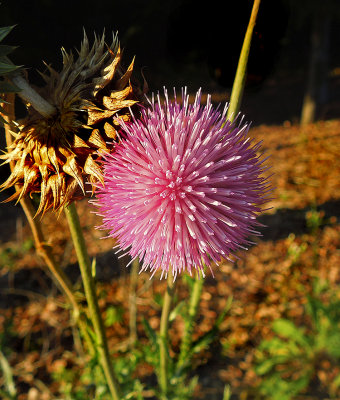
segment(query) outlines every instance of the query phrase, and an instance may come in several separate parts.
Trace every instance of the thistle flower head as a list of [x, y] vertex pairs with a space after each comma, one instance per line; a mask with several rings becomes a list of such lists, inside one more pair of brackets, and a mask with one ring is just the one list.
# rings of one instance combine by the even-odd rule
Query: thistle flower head
[[77, 57], [62, 48], [63, 67], [60, 73], [47, 65], [48, 74], [41, 74], [47, 85], [37, 90], [56, 112], [52, 115], [41, 115], [27, 102], [27, 116], [16, 124], [18, 130], [13, 133], [15, 139], [6, 152], [1, 158], [15, 165], [8, 180], [1, 185], [4, 190], [16, 184], [17, 191], [9, 200], [37, 193], [41, 196], [37, 213], [43, 213], [50, 208], [58, 211], [74, 200], [84, 195], [84, 180], [92, 182], [102, 179], [101, 168], [97, 161], [101, 151], [109, 151], [112, 147], [111, 143], [118, 138], [117, 131], [122, 120], [129, 121], [131, 117], [129, 108], [138, 102], [139, 94], [130, 82], [133, 66], [133, 61], [125, 72], [122, 70], [120, 45], [115, 34], [111, 46], [106, 46], [104, 34], [100, 37], [95, 36], [94, 45], [90, 46], [86, 33]]
[[250, 233], [259, 234], [253, 229], [256, 224], [256, 215], [265, 201], [268, 188], [267, 180], [263, 175], [263, 163], [257, 153], [260, 149], [260, 143], [253, 144], [248, 135], [248, 125], [236, 125], [226, 120], [227, 105], [223, 112], [213, 108], [209, 96], [205, 106], [200, 106], [201, 94], [197, 93], [194, 103], [190, 104], [186, 92], [182, 94], [182, 105], [176, 99], [171, 103], [165, 90], [165, 102], [151, 100], [149, 109], [143, 110], [141, 118], [123, 126], [127, 136], [116, 148], [115, 153], [104, 155], [104, 185], [98, 185], [97, 198], [94, 203], [103, 219], [102, 229], [109, 229], [109, 235], [118, 239], [121, 249], [128, 251], [132, 258], [139, 257], [142, 263], [142, 270], [150, 269], [153, 275], [159, 269], [166, 275], [170, 266], [174, 276], [186, 270], [191, 274], [193, 269], [204, 274], [204, 265], [210, 265], [211, 261], [218, 263], [247, 242], [247, 237]]

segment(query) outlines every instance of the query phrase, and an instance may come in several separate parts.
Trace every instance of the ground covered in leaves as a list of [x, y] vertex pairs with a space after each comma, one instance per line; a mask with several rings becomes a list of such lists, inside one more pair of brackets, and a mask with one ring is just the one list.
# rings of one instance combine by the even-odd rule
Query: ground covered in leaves
[[[308, 311], [308, 299], [316, 297], [327, 307], [340, 301], [340, 120], [331, 120], [309, 125], [304, 128], [287, 123], [280, 126], [256, 126], [251, 131], [251, 135], [264, 141], [263, 145], [270, 157], [274, 198], [260, 219], [267, 228], [260, 228], [264, 236], [252, 239], [258, 244], [245, 252], [240, 252], [235, 263], [223, 262], [215, 271], [215, 279], [210, 276], [205, 280], [195, 338], [209, 331], [230, 296], [233, 297], [231, 308], [221, 325], [218, 335], [210, 348], [197, 355], [193, 366], [200, 377], [195, 399], [222, 399], [225, 383], [230, 385], [233, 399], [248, 399], [275, 398], [265, 393], [271, 376], [279, 375], [286, 382], [301, 381], [306, 370], [311, 372], [299, 396], [293, 398], [314, 400], [318, 399], [339, 398], [340, 354], [333, 354], [317, 344], [324, 328], [334, 322], [337, 332], [340, 337], [340, 318], [315, 315], [321, 322], [316, 326]], [[41, 261], [35, 254], [30, 232], [19, 206], [1, 204], [0, 211], [2, 226], [0, 256], [0, 356], [8, 361], [1, 363], [3, 373], [5, 364], [9, 367], [18, 391], [18, 400], [61, 399], [60, 391], [66, 381], [76, 380], [86, 361], [77, 332], [72, 325], [69, 312], [64, 300]], [[103, 233], [93, 228], [99, 223], [86, 199], [78, 204], [90, 256], [97, 256], [97, 276], [100, 305], [106, 312], [109, 342], [113, 352], [126, 349], [129, 337], [129, 270], [123, 267], [128, 259], [117, 259], [112, 249], [113, 240], [99, 240]], [[56, 257], [74, 283], [80, 287], [80, 279], [75, 257], [66, 222], [61, 214], [57, 221], [52, 213], [43, 217], [45, 233]], [[161, 310], [159, 299], [165, 288], [165, 282], [155, 279], [150, 282], [148, 274], [141, 274], [138, 281], [137, 302], [138, 334], [142, 342], [146, 340], [141, 320], [146, 317], [152, 327], [157, 329]], [[275, 339], [278, 347], [280, 335], [272, 329], [273, 323], [282, 319], [292, 321], [318, 350], [309, 352], [301, 350], [303, 341], [291, 344], [299, 334], [290, 335], [282, 330], [287, 346], [281, 348], [281, 356], [290, 351], [297, 357], [271, 366], [263, 366], [263, 360], [272, 357], [269, 348], [259, 347], [261, 343]], [[172, 348], [176, 353], [183, 328], [183, 322], [179, 316], [171, 328]], [[152, 369], [146, 363], [135, 372], [145, 382], [153, 382]], [[185, 298], [188, 293], [184, 282], [178, 281], [178, 298]], [[5, 374], [0, 373], [0, 387], [5, 384]]]

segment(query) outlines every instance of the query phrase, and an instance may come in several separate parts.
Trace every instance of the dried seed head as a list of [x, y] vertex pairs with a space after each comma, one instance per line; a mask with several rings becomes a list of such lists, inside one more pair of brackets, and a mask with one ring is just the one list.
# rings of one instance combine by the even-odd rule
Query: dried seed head
[[18, 130], [14, 133], [15, 139], [1, 158], [8, 162], [13, 163], [14, 167], [8, 180], [1, 185], [3, 190], [17, 184], [19, 191], [8, 199], [7, 201], [36, 193], [40, 194], [40, 203], [37, 212], [43, 214], [49, 209], [59, 210], [77, 198], [81, 197], [85, 194], [84, 182], [86, 178], [92, 183], [102, 179], [101, 168], [99, 161], [101, 151], [109, 151], [118, 139], [117, 132], [120, 126], [121, 120], [128, 121], [132, 118], [129, 108], [137, 103], [140, 96], [139, 90], [131, 84], [131, 76], [133, 68], [133, 61], [124, 73], [121, 66], [121, 52], [117, 37], [115, 34], [111, 46], [107, 47], [104, 40], [104, 34], [100, 37], [95, 36], [94, 44], [91, 48], [85, 33], [77, 59], [62, 48], [63, 64], [60, 74], [48, 65], [48, 74], [41, 74], [47, 85], [38, 91], [56, 110], [56, 114], [46, 117], [41, 116], [30, 104], [26, 104], [28, 112], [26, 117], [18, 123]]

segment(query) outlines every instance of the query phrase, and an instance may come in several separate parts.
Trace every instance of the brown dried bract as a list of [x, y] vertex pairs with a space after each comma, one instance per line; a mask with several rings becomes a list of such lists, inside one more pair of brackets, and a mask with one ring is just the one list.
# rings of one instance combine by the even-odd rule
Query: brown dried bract
[[17, 131], [13, 133], [15, 139], [1, 158], [14, 166], [10, 176], [1, 186], [2, 190], [17, 185], [18, 190], [8, 201], [36, 193], [40, 195], [40, 202], [37, 212], [43, 214], [49, 209], [58, 210], [85, 194], [85, 179], [92, 184], [102, 180], [101, 166], [99, 161], [101, 152], [111, 151], [119, 138], [117, 134], [121, 119], [128, 122], [131, 118], [130, 108], [136, 104], [142, 95], [131, 82], [134, 60], [124, 73], [121, 66], [121, 51], [117, 38], [114, 34], [112, 46], [107, 47], [104, 40], [104, 34], [100, 37], [95, 36], [94, 44], [91, 48], [85, 33], [77, 59], [62, 48], [63, 64], [60, 74], [48, 65], [48, 74], [41, 74], [47, 85], [38, 92], [57, 109], [57, 113], [47, 118], [37, 113], [30, 104], [26, 104], [27, 108], [27, 116], [17, 124]]

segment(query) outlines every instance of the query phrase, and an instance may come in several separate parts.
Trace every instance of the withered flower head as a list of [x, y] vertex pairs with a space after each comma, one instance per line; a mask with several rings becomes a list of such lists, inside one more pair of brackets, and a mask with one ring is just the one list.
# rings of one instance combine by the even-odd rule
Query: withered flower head
[[49, 209], [58, 210], [85, 194], [84, 182], [86, 178], [91, 184], [102, 179], [101, 168], [98, 162], [101, 151], [109, 152], [111, 144], [118, 140], [117, 133], [121, 119], [128, 122], [131, 118], [129, 107], [137, 103], [139, 95], [130, 80], [133, 68], [133, 60], [126, 72], [122, 71], [120, 46], [116, 34], [110, 47], [105, 44], [104, 34], [100, 37], [95, 36], [94, 44], [91, 48], [85, 33], [77, 59], [62, 48], [63, 64], [60, 74], [48, 65], [48, 74], [41, 74], [46, 83], [45, 87], [39, 90], [39, 94], [53, 106], [55, 111], [52, 115], [42, 116], [27, 102], [27, 116], [17, 124], [17, 132], [13, 132], [15, 139], [1, 158], [13, 166], [11, 176], [0, 186], [4, 189], [16, 185], [17, 192], [6, 201], [20, 198], [36, 193], [40, 194], [40, 202], [37, 212], [43, 214]]

